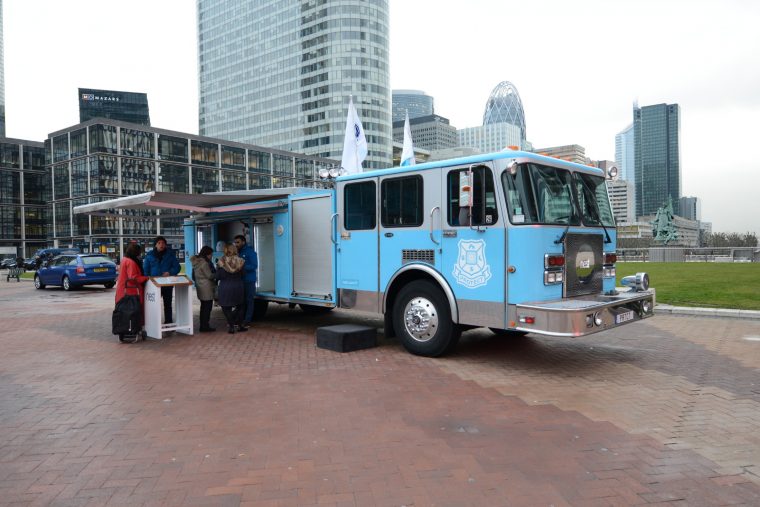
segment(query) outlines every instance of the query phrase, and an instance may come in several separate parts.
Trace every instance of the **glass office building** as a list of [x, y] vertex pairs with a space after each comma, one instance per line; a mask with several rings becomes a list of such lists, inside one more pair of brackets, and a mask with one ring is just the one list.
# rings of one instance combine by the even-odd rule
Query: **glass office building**
[[2, 0], [0, 0], [0, 137], [5, 137], [6, 133], [5, 116], [5, 105], [4, 82], [4, 45], [3, 22], [3, 5]]
[[636, 216], [652, 215], [671, 198], [676, 204], [681, 196], [680, 151], [680, 109], [678, 104], [659, 104], [650, 106], [634, 107], [633, 114], [635, 177]]
[[150, 120], [147, 94], [143, 93], [78, 88], [80, 123], [96, 118], [112, 119], [149, 126]]
[[349, 98], [352, 94], [367, 137], [369, 152], [364, 168], [381, 168], [391, 165], [392, 150], [391, 94], [389, 86], [389, 21], [387, 0], [306, 0], [286, 2], [271, 0], [197, 0], [199, 79], [199, 131], [201, 135], [264, 146], [322, 157], [341, 159]]
[[518, 92], [515, 86], [509, 81], [503, 81], [496, 86], [492, 91], [487, 101], [486, 107], [484, 112], [483, 121], [484, 126], [493, 124], [504, 123], [510, 124], [518, 127], [520, 134], [520, 141], [519, 146], [524, 147], [526, 138], [526, 126], [524, 109]]
[[423, 91], [415, 90], [400, 90], [392, 90], [392, 120], [394, 123], [398, 121], [404, 121], [408, 112], [410, 120], [411, 119], [434, 115], [434, 101], [433, 97], [426, 95]]
[[17, 256], [30, 257], [37, 249], [46, 246], [49, 231], [49, 204], [51, 195], [49, 181], [45, 169], [45, 151], [43, 143], [31, 141], [6, 138], [0, 138], [0, 257]]
[[116, 257], [120, 256], [125, 242], [134, 240], [149, 246], [156, 235], [163, 235], [178, 251], [182, 251], [183, 237], [182, 218], [170, 217], [172, 209], [163, 212], [124, 210], [121, 217], [110, 214], [72, 214], [72, 207], [150, 191], [194, 193], [289, 187], [296, 186], [318, 188], [327, 184], [318, 178], [319, 169], [334, 167], [337, 161], [292, 153], [111, 120], [96, 119], [50, 134], [45, 146], [48, 151], [47, 176], [51, 194], [52, 225], [51, 236], [55, 246], [74, 246], [86, 251], [98, 251]]

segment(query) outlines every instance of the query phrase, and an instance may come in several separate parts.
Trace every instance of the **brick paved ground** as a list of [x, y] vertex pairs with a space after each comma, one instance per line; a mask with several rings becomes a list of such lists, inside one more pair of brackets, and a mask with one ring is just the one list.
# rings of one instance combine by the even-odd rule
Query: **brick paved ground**
[[29, 283], [0, 283], [0, 505], [186, 505], [313, 506], [696, 505], [760, 505], [760, 322], [663, 316], [583, 340], [531, 338], [502, 340], [481, 329], [466, 334], [456, 354], [444, 359], [417, 358], [404, 352], [395, 340], [382, 340], [379, 348], [342, 355], [314, 348], [314, 328], [322, 323], [361, 322], [380, 327], [381, 320], [337, 311], [329, 316], [309, 317], [285, 307], [275, 308], [264, 322], [244, 334], [216, 333], [123, 345], [108, 332], [113, 292], [90, 288], [67, 294], [57, 289], [36, 292]]

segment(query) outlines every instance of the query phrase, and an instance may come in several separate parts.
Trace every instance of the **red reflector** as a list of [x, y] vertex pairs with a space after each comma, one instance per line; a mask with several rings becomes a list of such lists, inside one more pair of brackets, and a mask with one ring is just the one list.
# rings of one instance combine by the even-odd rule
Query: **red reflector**
[[565, 257], [562, 255], [553, 255], [547, 257], [547, 263], [548, 267], [560, 267], [564, 266], [565, 262]]
[[605, 254], [605, 264], [615, 264], [617, 259], [616, 253], [609, 253]]
[[76, 273], [81, 274], [85, 272], [85, 269], [82, 267], [77, 267], [76, 269]]
[[535, 318], [533, 317], [525, 317], [525, 322], [528, 324], [534, 324], [535, 322]]

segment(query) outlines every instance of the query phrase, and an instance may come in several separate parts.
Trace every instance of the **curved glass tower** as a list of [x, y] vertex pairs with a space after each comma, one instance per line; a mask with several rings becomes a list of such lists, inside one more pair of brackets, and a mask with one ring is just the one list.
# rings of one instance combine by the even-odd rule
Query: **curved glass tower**
[[509, 81], [503, 81], [494, 88], [489, 97], [486, 106], [483, 118], [483, 125], [502, 123], [508, 123], [518, 127], [520, 131], [521, 144], [525, 142], [526, 138], [526, 127], [525, 116], [522, 103], [518, 92], [515, 86]]
[[434, 101], [433, 97], [426, 95], [423, 91], [415, 90], [392, 90], [392, 122], [404, 120], [408, 111], [410, 119], [433, 115], [434, 113]]
[[270, 0], [197, 0], [199, 83], [199, 131], [201, 135], [341, 160], [349, 98], [352, 94], [367, 137], [369, 152], [364, 168], [389, 167], [392, 161], [391, 95], [389, 73], [389, 0], [306, 0], [292, 1]]

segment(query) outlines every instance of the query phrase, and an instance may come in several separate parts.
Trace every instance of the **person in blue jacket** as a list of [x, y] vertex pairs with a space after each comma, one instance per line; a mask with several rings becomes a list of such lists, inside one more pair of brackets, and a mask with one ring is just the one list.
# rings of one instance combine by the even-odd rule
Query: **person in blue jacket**
[[252, 323], [254, 310], [254, 303], [256, 291], [258, 260], [257, 253], [252, 247], [248, 245], [245, 236], [241, 235], [234, 236], [234, 244], [238, 250], [238, 255], [245, 260], [243, 282], [244, 280], [245, 298], [245, 310], [243, 323]]
[[[174, 252], [167, 244], [166, 239], [159, 235], [154, 242], [154, 248], [145, 257], [143, 263], [143, 272], [145, 276], [150, 276], [154, 277], [163, 276], [174, 276], [178, 274], [180, 270], [180, 265]], [[161, 287], [161, 294], [164, 305], [164, 323], [173, 323], [173, 317], [172, 311], [173, 303], [173, 287], [170, 286], [166, 287]]]

